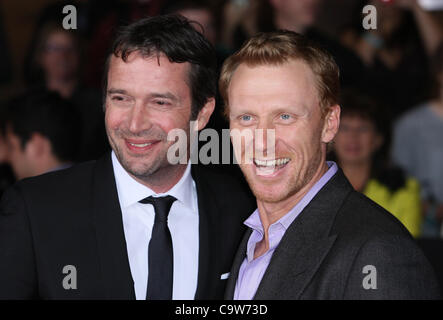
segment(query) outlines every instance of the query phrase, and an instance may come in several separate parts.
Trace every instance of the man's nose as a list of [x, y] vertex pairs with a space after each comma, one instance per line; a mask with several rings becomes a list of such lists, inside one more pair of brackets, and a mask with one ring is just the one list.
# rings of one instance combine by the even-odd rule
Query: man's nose
[[275, 150], [275, 141], [276, 143], [275, 127], [271, 121], [264, 120], [260, 121], [255, 129], [254, 136], [254, 143], [256, 152], [261, 152], [263, 156], [270, 157], [274, 156]]
[[151, 128], [152, 124], [150, 120], [149, 110], [140, 102], [136, 102], [136, 103], [132, 109], [130, 114], [129, 125], [129, 129], [132, 133], [136, 134], [143, 131], [147, 130]]

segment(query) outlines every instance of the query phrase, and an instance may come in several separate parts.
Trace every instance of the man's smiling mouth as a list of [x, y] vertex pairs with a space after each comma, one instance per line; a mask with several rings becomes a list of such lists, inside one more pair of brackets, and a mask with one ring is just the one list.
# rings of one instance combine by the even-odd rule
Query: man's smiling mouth
[[267, 160], [253, 159], [255, 165], [258, 167], [263, 168], [268, 168], [272, 167], [272, 168], [285, 166], [291, 159], [289, 158], [277, 158], [279, 159]]

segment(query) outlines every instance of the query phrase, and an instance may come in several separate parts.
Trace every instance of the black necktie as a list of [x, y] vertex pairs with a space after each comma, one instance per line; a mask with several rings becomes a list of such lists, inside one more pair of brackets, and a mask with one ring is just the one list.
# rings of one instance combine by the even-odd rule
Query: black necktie
[[138, 202], [143, 203], [148, 203], [153, 205], [155, 210], [155, 217], [151, 239], [149, 243], [149, 250], [148, 265], [149, 267], [146, 299], [153, 300], [172, 300], [173, 276], [173, 251], [171, 235], [167, 223], [168, 215], [171, 207], [176, 198], [169, 196], [164, 197], [148, 197]]

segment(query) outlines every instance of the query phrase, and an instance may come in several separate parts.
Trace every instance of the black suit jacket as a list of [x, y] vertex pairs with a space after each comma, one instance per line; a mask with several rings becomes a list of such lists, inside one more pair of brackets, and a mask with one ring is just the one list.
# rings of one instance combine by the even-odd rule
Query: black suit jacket
[[[260, 300], [265, 299], [440, 299], [438, 285], [433, 271], [428, 262], [407, 231], [399, 221], [388, 212], [361, 194], [355, 191], [340, 169], [305, 208], [289, 227], [275, 251], [255, 295], [254, 299]], [[224, 298], [232, 300], [240, 266], [245, 257], [247, 242], [252, 231], [248, 229], [236, 255]], [[364, 270], [365, 266], [373, 266], [370, 271]]]
[[[135, 299], [135, 294], [129, 264], [122, 220], [110, 154], [99, 160], [89, 162], [61, 171], [23, 180], [8, 190], [3, 196], [0, 208], [0, 298], [88, 299]], [[199, 212], [199, 269], [196, 299], [219, 299], [223, 297], [226, 280], [220, 280], [221, 274], [229, 272], [234, 255], [244, 231], [242, 222], [255, 208], [255, 200], [238, 181], [214, 173], [193, 165], [191, 172], [197, 188]], [[62, 283], [67, 274], [62, 273], [65, 265], [75, 266], [77, 273], [77, 289], [65, 290]]]

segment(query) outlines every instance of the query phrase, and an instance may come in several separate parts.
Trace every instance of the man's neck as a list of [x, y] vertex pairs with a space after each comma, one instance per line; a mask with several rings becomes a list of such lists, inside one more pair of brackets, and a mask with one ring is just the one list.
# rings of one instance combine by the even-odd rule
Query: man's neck
[[326, 162], [322, 160], [322, 165], [318, 168], [313, 176], [309, 182], [296, 193], [281, 201], [274, 203], [257, 200], [258, 209], [260, 214], [261, 221], [266, 232], [270, 225], [274, 223], [280, 219], [289, 212], [292, 208], [296, 206], [300, 201], [328, 170], [328, 166]]
[[274, 23], [276, 28], [279, 29], [283, 30], [287, 30], [299, 33], [299, 34], [303, 34], [307, 31], [307, 27], [299, 24], [281, 15], [277, 14], [276, 14], [274, 18]]
[[43, 161], [39, 161], [36, 167], [36, 171], [33, 175], [38, 175], [42, 174], [56, 170], [66, 164], [68, 164], [57, 159], [56, 157], [47, 155], [49, 156], [45, 157], [46, 158], [41, 160]]
[[431, 102], [431, 105], [434, 110], [439, 116], [443, 118], [443, 91], [440, 98], [435, 100]]
[[350, 182], [354, 189], [358, 191], [363, 191], [370, 177], [371, 171], [371, 165], [370, 161], [361, 161], [363, 162], [351, 163], [340, 163], [340, 167], [341, 167], [345, 175]]
[[69, 78], [63, 79], [50, 79], [46, 82], [48, 90], [49, 89], [57, 92], [64, 98], [70, 98], [72, 95], [77, 85], [77, 80], [74, 78]]
[[263, 227], [264, 233], [263, 239], [257, 243], [254, 254], [254, 259], [261, 256], [269, 250], [269, 227], [288, 213], [294, 208], [321, 178], [328, 170], [328, 166], [324, 159], [321, 160], [322, 164], [316, 171], [309, 183], [304, 186], [304, 187], [294, 194], [280, 202], [274, 203], [265, 202], [257, 199], [257, 204], [261, 222]]

